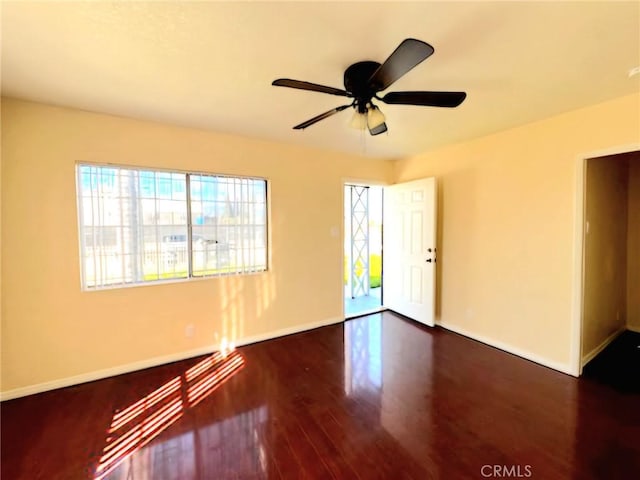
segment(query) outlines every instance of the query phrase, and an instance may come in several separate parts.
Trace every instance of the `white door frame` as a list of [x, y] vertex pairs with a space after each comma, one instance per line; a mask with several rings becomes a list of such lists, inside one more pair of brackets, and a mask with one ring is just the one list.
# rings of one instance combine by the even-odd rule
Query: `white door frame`
[[575, 213], [574, 217], [573, 282], [571, 335], [570, 356], [570, 373], [578, 378], [582, 373], [582, 338], [583, 316], [584, 268], [584, 232], [586, 189], [586, 163], [588, 159], [634, 152], [640, 150], [640, 144], [630, 144], [593, 152], [580, 154], [576, 161]]
[[[339, 257], [340, 270], [341, 274], [340, 279], [340, 285], [341, 289], [340, 293], [341, 313], [341, 318], [345, 321], [345, 304], [343, 279], [344, 271], [344, 246], [346, 234], [345, 230], [344, 221], [345, 186], [348, 185], [374, 186], [383, 188], [390, 185], [390, 183], [378, 180], [359, 179], [348, 177], [342, 177], [341, 182], [341, 205], [342, 213], [340, 218], [341, 246], [341, 254]], [[384, 270], [382, 273], [382, 285], [384, 282]], [[383, 229], [384, 227], [384, 219], [383, 221]]]

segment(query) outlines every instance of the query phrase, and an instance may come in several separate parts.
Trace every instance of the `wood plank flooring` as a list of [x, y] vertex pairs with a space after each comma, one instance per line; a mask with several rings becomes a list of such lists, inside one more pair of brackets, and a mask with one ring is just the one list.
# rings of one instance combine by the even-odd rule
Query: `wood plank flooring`
[[574, 479], [640, 479], [640, 395], [619, 390], [595, 381], [570, 377], [441, 329], [429, 329], [387, 312], [336, 325], [244, 347], [226, 356], [202, 357], [90, 383], [5, 402], [1, 406], [1, 467], [3, 479], [108, 479], [112, 480], [163, 479], [468, 479], [497, 478]]

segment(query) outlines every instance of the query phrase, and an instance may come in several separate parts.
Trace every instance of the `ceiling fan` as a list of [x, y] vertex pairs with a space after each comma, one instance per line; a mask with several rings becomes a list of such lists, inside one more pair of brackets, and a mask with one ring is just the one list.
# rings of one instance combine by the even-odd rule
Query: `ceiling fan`
[[432, 46], [422, 41], [410, 38], [402, 41], [392, 54], [382, 64], [372, 61], [363, 61], [355, 63], [348, 67], [344, 73], [344, 90], [308, 82], [283, 78], [273, 81], [272, 85], [326, 93], [353, 99], [352, 103], [340, 106], [321, 114], [293, 127], [295, 129], [304, 129], [352, 106], [355, 110], [351, 123], [353, 127], [363, 129], [368, 128], [371, 135], [377, 135], [386, 131], [385, 117], [372, 100], [375, 99], [387, 104], [398, 104], [443, 107], [456, 107], [462, 103], [466, 97], [466, 92], [417, 91], [390, 92], [381, 97], [377, 94], [386, 89], [397, 80], [435, 52]]

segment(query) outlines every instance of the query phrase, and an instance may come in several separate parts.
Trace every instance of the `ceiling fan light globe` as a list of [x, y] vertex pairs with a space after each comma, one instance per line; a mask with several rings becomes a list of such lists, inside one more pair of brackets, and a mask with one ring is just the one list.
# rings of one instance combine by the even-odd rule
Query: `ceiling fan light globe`
[[385, 123], [385, 117], [378, 107], [372, 106], [374, 107], [369, 108], [367, 114], [367, 123], [369, 129], [374, 129]]
[[353, 115], [350, 122], [350, 127], [355, 129], [362, 130], [367, 130], [367, 114], [360, 113], [356, 110]]

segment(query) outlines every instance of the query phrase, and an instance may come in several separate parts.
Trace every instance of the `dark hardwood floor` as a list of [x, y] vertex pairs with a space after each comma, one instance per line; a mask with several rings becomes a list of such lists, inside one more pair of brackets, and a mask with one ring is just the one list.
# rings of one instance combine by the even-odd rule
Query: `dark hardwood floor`
[[640, 394], [621, 391], [596, 381], [570, 377], [446, 331], [422, 327], [388, 312], [352, 320], [345, 323], [244, 347], [226, 356], [203, 357], [2, 403], [1, 479], [163, 479], [430, 479], [534, 478], [539, 479], [640, 479]]

